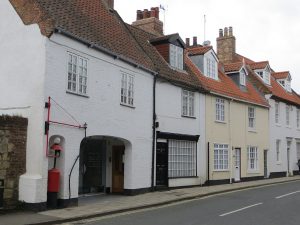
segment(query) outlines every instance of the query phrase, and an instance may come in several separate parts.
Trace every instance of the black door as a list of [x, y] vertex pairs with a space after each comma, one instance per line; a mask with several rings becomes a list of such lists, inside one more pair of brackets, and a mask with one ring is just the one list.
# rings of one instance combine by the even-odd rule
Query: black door
[[168, 186], [168, 144], [166, 143], [157, 143], [156, 152], [156, 186]]

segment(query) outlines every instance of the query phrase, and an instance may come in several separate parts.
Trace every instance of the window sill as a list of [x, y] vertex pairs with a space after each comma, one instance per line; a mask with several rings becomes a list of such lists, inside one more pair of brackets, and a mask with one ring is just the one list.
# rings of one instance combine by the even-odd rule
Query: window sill
[[248, 129], [248, 132], [253, 133], [257, 133], [257, 131], [253, 129]]
[[82, 97], [86, 98], [90, 98], [89, 97], [88, 95], [80, 94], [75, 92], [69, 91], [67, 89], [66, 93], [69, 94], [70, 94]]
[[182, 117], [187, 118], [194, 119], [198, 119], [194, 116], [190, 116], [182, 115]]
[[176, 179], [189, 178], [198, 178], [198, 176], [185, 176], [183, 177], [168, 177], [168, 179]]
[[135, 106], [124, 104], [125, 103], [120, 103], [120, 105], [126, 107], [134, 109], [137, 108]]
[[229, 172], [229, 169], [225, 169], [227, 170], [213, 170], [213, 172]]
[[226, 121], [215, 120], [216, 123], [226, 124]]
[[276, 164], [277, 165], [281, 165], [283, 163], [281, 161], [277, 161]]
[[291, 129], [293, 127], [289, 126], [286, 126], [286, 128]]
[[276, 124], [277, 127], [281, 127], [281, 124]]

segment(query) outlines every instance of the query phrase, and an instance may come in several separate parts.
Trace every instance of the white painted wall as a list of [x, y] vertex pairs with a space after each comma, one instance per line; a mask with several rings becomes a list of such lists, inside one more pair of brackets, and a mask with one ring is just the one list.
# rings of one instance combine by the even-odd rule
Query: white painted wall
[[156, 90], [156, 106], [157, 120], [159, 123], [159, 127], [157, 131], [181, 134], [196, 135], [201, 135], [197, 144], [197, 178], [191, 178], [169, 179], [169, 186], [171, 187], [203, 184], [206, 180], [206, 158], [205, 135], [205, 99], [204, 95], [199, 93], [195, 92], [195, 118], [182, 117], [182, 88], [163, 81], [158, 79]]
[[[270, 172], [288, 172], [287, 165], [287, 138], [291, 138], [292, 144], [291, 142], [290, 159], [290, 171], [298, 170], [297, 161], [297, 153], [296, 144], [300, 137], [300, 129], [297, 129], [296, 117], [296, 113], [297, 109], [295, 106], [291, 106], [293, 111], [290, 111], [290, 126], [286, 126], [286, 103], [282, 102], [279, 102], [279, 122], [277, 125], [275, 122], [275, 99], [269, 99], [270, 109], [269, 115], [270, 121], [269, 126], [270, 124], [270, 148], [268, 161], [270, 166]], [[276, 139], [280, 140], [280, 159], [281, 160], [277, 161], [276, 156]]]
[[[150, 187], [151, 183], [151, 165], [152, 143], [152, 96], [153, 76], [139, 69], [133, 67], [119, 60], [114, 59], [77, 42], [58, 34], [54, 34], [47, 43], [46, 95], [44, 96], [50, 96], [61, 105], [70, 113], [82, 124], [88, 123], [87, 136], [99, 135], [122, 138], [127, 141], [125, 153], [125, 174], [124, 189], [133, 189]], [[60, 194], [60, 198], [68, 198], [68, 186], [67, 182], [68, 175], [75, 159], [79, 153], [80, 143], [84, 137], [83, 130], [52, 125], [50, 129], [51, 134], [58, 134], [64, 136], [66, 143], [66, 147], [62, 159], [61, 168], [63, 180], [62, 187]], [[67, 74], [68, 52], [87, 58], [88, 62], [88, 97], [84, 97], [66, 93], [67, 87]], [[120, 105], [121, 75], [121, 70], [134, 75], [134, 93], [135, 108], [132, 108]], [[54, 104], [52, 104], [51, 116], [53, 120], [65, 122], [74, 124], [74, 121]], [[77, 197], [78, 191], [78, 162], [72, 175], [72, 197]]]
[[0, 115], [6, 114], [11, 115], [19, 115], [29, 119], [26, 159], [26, 172], [20, 179], [19, 200], [31, 203], [44, 202], [46, 199], [46, 186], [47, 172], [45, 165], [47, 165], [47, 160], [44, 156], [44, 142], [43, 138], [44, 126], [44, 116], [43, 112], [44, 102], [44, 86], [45, 64], [45, 44], [46, 40], [41, 34], [37, 25], [25, 26], [11, 5], [8, 0], [1, 0], [0, 5], [0, 63]]

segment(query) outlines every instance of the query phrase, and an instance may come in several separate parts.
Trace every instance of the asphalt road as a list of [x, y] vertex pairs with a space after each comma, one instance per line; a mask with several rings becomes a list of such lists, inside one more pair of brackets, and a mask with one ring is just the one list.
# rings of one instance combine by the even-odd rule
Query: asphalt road
[[70, 223], [67, 224], [108, 225], [300, 225], [300, 181], [283, 184], [224, 194], [196, 200], [188, 201], [167, 206], [138, 211], [119, 215], [115, 215]]

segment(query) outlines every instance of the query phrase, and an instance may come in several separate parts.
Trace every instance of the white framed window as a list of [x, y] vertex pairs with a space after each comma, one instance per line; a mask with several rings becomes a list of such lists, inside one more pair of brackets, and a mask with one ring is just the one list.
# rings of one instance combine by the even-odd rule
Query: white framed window
[[276, 101], [275, 104], [275, 123], [278, 124], [279, 124], [280, 120], [279, 122], [280, 114], [279, 102]]
[[220, 98], [216, 98], [216, 121], [220, 121], [223, 122], [225, 121], [225, 100]]
[[228, 145], [226, 144], [214, 144], [214, 170], [228, 170], [229, 166], [228, 167], [229, 162], [228, 155], [229, 150], [228, 149]]
[[287, 80], [286, 83], [286, 89], [289, 93], [290, 92], [292, 91], [291, 86], [291, 81]]
[[270, 85], [270, 72], [269, 71], [265, 71], [264, 74], [264, 79], [265, 83]]
[[127, 105], [130, 106], [134, 106], [134, 76], [126, 73], [122, 72], [121, 81], [121, 104]]
[[247, 150], [248, 160], [248, 171], [257, 171], [258, 169], [258, 148], [253, 146], [248, 146]]
[[197, 164], [196, 157], [197, 159], [196, 146], [196, 142], [192, 141], [176, 140], [169, 140], [168, 145], [168, 177], [172, 178], [179, 177], [192, 177], [197, 175], [196, 172]]
[[296, 118], [296, 125], [299, 130], [300, 127], [300, 109], [298, 108], [297, 107]]
[[276, 161], [279, 162], [280, 162], [280, 145], [281, 141], [280, 140], [276, 140]]
[[286, 107], [286, 126], [290, 126], [290, 105], [287, 104]]
[[208, 57], [206, 57], [206, 65], [207, 71], [206, 69], [207, 73], [207, 77], [208, 77], [212, 78], [216, 80], [217, 78], [217, 73], [216, 62], [215, 60]]
[[248, 107], [248, 127], [252, 129], [256, 128], [255, 127], [255, 108], [253, 107]]
[[194, 106], [195, 102], [194, 99], [195, 95], [194, 92], [189, 91], [185, 90], [182, 90], [182, 116], [194, 117]]
[[67, 90], [74, 93], [83, 95], [87, 95], [87, 72], [88, 74], [87, 67], [87, 59], [81, 57], [77, 55], [70, 53], [69, 52], [68, 67], [68, 83]]
[[172, 44], [170, 44], [170, 65], [175, 68], [182, 70], [183, 70], [183, 48], [177, 46]]
[[243, 68], [240, 72], [240, 85], [246, 86], [246, 74]]

